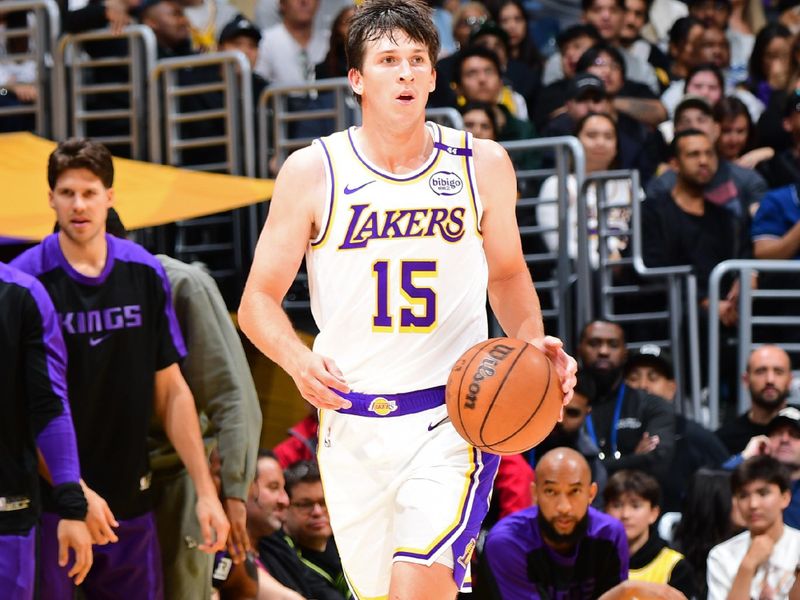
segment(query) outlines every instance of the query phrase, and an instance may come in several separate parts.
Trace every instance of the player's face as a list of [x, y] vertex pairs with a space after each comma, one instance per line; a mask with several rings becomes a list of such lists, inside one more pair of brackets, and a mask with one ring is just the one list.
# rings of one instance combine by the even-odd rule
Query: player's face
[[625, 529], [627, 538], [630, 543], [640, 540], [649, 533], [649, 529], [659, 516], [659, 508], [651, 505], [648, 501], [636, 494], [626, 493], [621, 496], [609, 502], [606, 507], [606, 513], [621, 521]]
[[407, 34], [401, 31], [394, 31], [391, 37], [387, 35], [366, 44], [362, 70], [351, 69], [348, 75], [352, 89], [362, 97], [362, 105], [365, 110], [376, 107], [380, 110], [388, 110], [397, 116], [420, 115], [424, 114], [428, 96], [435, 89], [436, 77], [427, 48], [421, 43], [410, 39]]
[[472, 56], [463, 61], [461, 69], [461, 76], [460, 91], [467, 101], [475, 101], [495, 104], [502, 89], [502, 81], [495, 65], [491, 60], [478, 56]]
[[587, 22], [595, 26], [603, 39], [609, 41], [615, 40], [619, 36], [622, 27], [623, 11], [616, 0], [595, 0], [585, 13], [585, 18]]
[[770, 443], [770, 454], [777, 460], [794, 470], [800, 468], [800, 430], [797, 426], [787, 423], [776, 427], [769, 433]]
[[772, 346], [764, 346], [754, 351], [750, 356], [744, 380], [749, 389], [752, 403], [768, 409], [775, 409], [782, 406], [787, 396], [792, 378], [789, 357], [782, 349]]
[[734, 494], [734, 503], [739, 510], [745, 522], [747, 529], [754, 535], [759, 535], [770, 529], [774, 524], [782, 519], [782, 512], [788, 505], [791, 499], [789, 491], [781, 492], [777, 484], [771, 483], [761, 480], [756, 480], [747, 484]]
[[624, 336], [620, 327], [612, 323], [596, 322], [589, 325], [585, 331], [579, 346], [579, 355], [584, 366], [596, 371], [612, 371], [621, 368], [625, 361], [627, 354], [624, 342]]
[[732, 161], [741, 156], [746, 146], [749, 132], [749, 127], [747, 117], [740, 114], [730, 119], [726, 119], [721, 123], [720, 130], [720, 135], [717, 142], [717, 149], [721, 158]]
[[86, 245], [105, 233], [105, 226], [108, 210], [113, 205], [113, 190], [105, 187], [101, 179], [87, 169], [67, 169], [57, 179], [53, 190], [49, 191], [49, 205], [54, 209], [59, 226], [64, 235], [77, 244]]
[[292, 490], [292, 496], [286, 519], [286, 531], [303, 546], [314, 548], [326, 544], [332, 533], [321, 482], [314, 482], [306, 483], [302, 482], [296, 484]]
[[277, 461], [271, 458], [260, 458], [257, 464], [257, 476], [251, 487], [247, 503], [247, 520], [254, 530], [260, 532], [261, 535], [268, 535], [281, 528], [286, 518], [286, 512], [289, 502], [284, 486], [284, 478], [283, 473]]
[[[679, 140], [675, 160], [680, 177], [685, 181], [693, 185], [701, 187], [709, 183], [717, 169], [717, 160], [715, 151], [709, 138], [705, 135], [691, 135]], [[684, 112], [690, 112], [696, 109], [690, 109]]]
[[651, 394], [659, 396], [669, 401], [673, 401], [676, 391], [676, 385], [674, 380], [670, 379], [657, 369], [649, 365], [644, 364], [636, 366], [629, 370], [626, 376], [625, 381], [628, 386], [635, 389], [642, 389]]
[[542, 481], [536, 481], [536, 491], [537, 503], [541, 516], [549, 525], [552, 535], [558, 539], [550, 540], [554, 542], [567, 541], [575, 532], [578, 525], [584, 518], [596, 492], [596, 486], [590, 482], [589, 473], [583, 473], [569, 463], [565, 463], [556, 469], [549, 470]]

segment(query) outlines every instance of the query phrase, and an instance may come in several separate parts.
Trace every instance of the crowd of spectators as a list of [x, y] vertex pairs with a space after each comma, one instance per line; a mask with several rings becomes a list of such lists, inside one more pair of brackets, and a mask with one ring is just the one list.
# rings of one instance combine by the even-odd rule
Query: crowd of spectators
[[[587, 190], [587, 222], [578, 222], [576, 178], [566, 177], [568, 229], [588, 228], [591, 266], [597, 268], [601, 238], [614, 258], [630, 255], [627, 235], [599, 237], [598, 231], [628, 230], [631, 203], [641, 202], [643, 259], [648, 268], [690, 264], [698, 279], [698, 307], [707, 315], [709, 274], [718, 263], [731, 258], [800, 259], [800, 10], [791, 2], [747, 0], [580, 0], [580, 22], [563, 22], [552, 40], [535, 27], [540, 14], [518, 0], [432, 2], [443, 45], [429, 106], [456, 108], [475, 137], [506, 141], [573, 134], [584, 148], [587, 174], [620, 168], [639, 170], [641, 190], [622, 180], [605, 183], [605, 196], [621, 206], [607, 215], [599, 211], [597, 187]], [[670, 354], [655, 344], [627, 349], [625, 323], [595, 321], [584, 325], [573, 351], [581, 364], [575, 396], [551, 435], [535, 450], [502, 460], [491, 509], [472, 564], [475, 598], [782, 598], [800, 597], [800, 408], [787, 403], [792, 391], [792, 358], [778, 346], [764, 345], [750, 353], [745, 373], [726, 373], [744, 381], [751, 407], [737, 416], [730, 401], [715, 432], [676, 409], [676, 375]], [[192, 513], [196, 500], [189, 475], [161, 430], [149, 432], [153, 500], [168, 597], [208, 597], [213, 586], [221, 598], [352, 598], [336, 553], [315, 458], [318, 422], [312, 412], [272, 451], [255, 451], [259, 423], [254, 386], [239, 342], [213, 280], [197, 268], [160, 255], [189, 355], [180, 369], [195, 398], [223, 508], [231, 526], [231, 545], [212, 559], [195, 550], [202, 537]], [[343, 44], [354, 5], [348, 0], [257, 0], [248, 19], [227, 0], [59, 0], [63, 32], [73, 33], [140, 22], [154, 31], [160, 59], [219, 50], [241, 50], [252, 67], [255, 96], [270, 85], [303, 84], [348, 74]], [[0, 132], [33, 129], [31, 117], [2, 113], [2, 108], [36, 102], [36, 64], [12, 59], [26, 50], [24, 37], [8, 35], [31, 18], [24, 13], [0, 14]], [[727, 281], [717, 315], [705, 316], [702, 331], [713, 317], [729, 330], [738, 322], [739, 281]], [[182, 124], [189, 138], [219, 135], [220, 123], [201, 119]], [[220, 105], [217, 92], [185, 98], [183, 111], [210, 110]], [[182, 83], [203, 85], [219, 77], [218, 71], [200, 67], [181, 72]], [[129, 106], [125, 93], [90, 97], [91, 107], [109, 109]], [[535, 213], [536, 224], [555, 229], [559, 216], [554, 204], [541, 204]], [[222, 161], [209, 148], [183, 153], [185, 166]], [[115, 55], [121, 42], [113, 39], [84, 47], [96, 59]], [[292, 111], [323, 105], [326, 96], [309, 93], [292, 97]], [[126, 134], [126, 122], [104, 121], [89, 134]], [[119, 83], [127, 71], [109, 66], [94, 83]], [[549, 158], [515, 154], [518, 169], [536, 167]], [[554, 175], [535, 191], [552, 198], [560, 182]], [[542, 235], [543, 247], [558, 251], [556, 234]], [[108, 232], [124, 239], [125, 228], [110, 218]], [[567, 255], [577, 258], [577, 236], [572, 235]]]

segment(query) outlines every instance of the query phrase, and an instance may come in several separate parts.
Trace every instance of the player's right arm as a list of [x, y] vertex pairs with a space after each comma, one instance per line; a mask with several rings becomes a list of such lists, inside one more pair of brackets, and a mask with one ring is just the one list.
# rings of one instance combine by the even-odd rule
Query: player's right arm
[[283, 165], [276, 180], [268, 218], [260, 237], [238, 312], [240, 327], [257, 348], [287, 372], [293, 379], [303, 397], [318, 408], [335, 409], [349, 406], [349, 402], [332, 392], [330, 388], [345, 392], [349, 390], [342, 373], [331, 359], [312, 352], [298, 337], [280, 304], [299, 270], [308, 243], [319, 229], [322, 218], [326, 176], [322, 151], [316, 144], [293, 153]]

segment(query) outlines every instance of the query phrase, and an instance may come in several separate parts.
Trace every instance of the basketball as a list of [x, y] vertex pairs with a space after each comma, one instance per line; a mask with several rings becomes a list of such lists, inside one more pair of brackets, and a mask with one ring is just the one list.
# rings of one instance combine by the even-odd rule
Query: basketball
[[456, 430], [468, 442], [478, 448], [494, 454], [514, 454], [526, 451], [540, 443], [553, 429], [559, 417], [563, 401], [561, 383], [555, 368], [547, 356], [537, 348], [521, 340], [510, 338], [494, 338], [479, 343], [468, 350], [458, 359], [449, 376], [446, 388], [446, 402], [449, 416]]

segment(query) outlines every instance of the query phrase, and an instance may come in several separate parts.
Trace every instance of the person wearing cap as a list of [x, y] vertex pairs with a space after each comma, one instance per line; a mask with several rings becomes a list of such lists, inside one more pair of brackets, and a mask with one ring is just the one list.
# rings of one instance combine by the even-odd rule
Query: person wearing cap
[[[699, 468], [718, 468], [728, 457], [729, 453], [717, 437], [698, 423], [682, 414], [675, 414], [675, 453], [667, 476], [663, 485], [663, 498], [661, 506], [663, 512], [680, 511], [686, 484]], [[625, 367], [625, 383], [632, 388], [643, 390], [673, 403], [677, 391], [672, 360], [669, 352], [654, 344], [646, 344], [629, 354]]]
[[791, 527], [800, 528], [800, 406], [790, 405], [781, 409], [770, 421], [766, 428], [766, 434], [754, 436], [741, 453], [733, 455], [722, 466], [727, 469], [733, 469], [743, 462], [755, 456], [768, 455], [787, 467], [790, 474], [790, 489], [791, 499], [783, 513], [783, 519], [785, 524]]
[[[239, 15], [224, 26], [219, 36], [218, 45], [220, 51], [241, 51], [246, 57], [252, 69], [254, 69], [258, 56], [259, 44], [262, 36], [257, 27], [251, 21]], [[254, 104], [257, 105], [262, 92], [270, 83], [253, 70], [251, 74], [251, 80]]]

